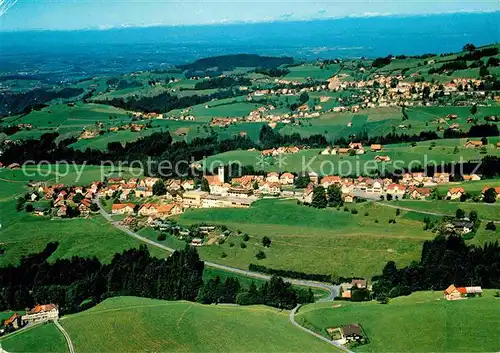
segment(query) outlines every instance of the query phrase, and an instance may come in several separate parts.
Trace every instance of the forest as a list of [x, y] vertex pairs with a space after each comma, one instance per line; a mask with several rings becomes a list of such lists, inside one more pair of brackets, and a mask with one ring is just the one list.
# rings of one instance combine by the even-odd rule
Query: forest
[[23, 257], [18, 265], [0, 268], [0, 311], [9, 310], [23, 310], [37, 303], [58, 303], [61, 313], [66, 314], [81, 311], [93, 306], [107, 298], [118, 296], [136, 296], [156, 299], [197, 301], [205, 304], [218, 303], [237, 303], [242, 305], [261, 304], [290, 309], [301, 303], [314, 302], [313, 291], [304, 289], [294, 289], [291, 284], [278, 277], [273, 277], [258, 288], [253, 284], [247, 289], [242, 287], [237, 278], [228, 277], [223, 283], [219, 277], [203, 282], [204, 261], [201, 261], [195, 248], [187, 246], [184, 250], [177, 251], [165, 259], [160, 259], [151, 256], [145, 245], [116, 254], [109, 264], [103, 264], [96, 258], [84, 258], [75, 256], [70, 259], [60, 259], [48, 262], [49, 257], [57, 250], [59, 243], [48, 243], [42, 252]]

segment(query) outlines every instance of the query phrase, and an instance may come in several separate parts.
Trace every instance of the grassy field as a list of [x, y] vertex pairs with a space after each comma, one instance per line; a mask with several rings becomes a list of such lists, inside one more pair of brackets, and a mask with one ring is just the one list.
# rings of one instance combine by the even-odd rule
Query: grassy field
[[288, 312], [261, 306], [244, 307], [216, 305], [207, 306], [186, 302], [172, 302], [131, 297], [110, 298], [93, 308], [81, 313], [65, 317], [60, 321], [71, 337], [77, 352], [132, 352], [136, 351], [217, 352], [229, 351], [234, 352], [284, 352], [317, 351], [324, 352], [335, 351], [334, 348], [291, 325], [288, 321]]
[[305, 82], [309, 79], [323, 81], [325, 81], [336, 74], [340, 68], [340, 64], [330, 64], [323, 68], [318, 65], [306, 63], [308, 64], [301, 64], [303, 65], [289, 67], [290, 73], [287, 74], [283, 79], [294, 81]]
[[452, 302], [444, 300], [441, 292], [418, 292], [406, 297], [392, 299], [388, 305], [383, 305], [376, 302], [354, 303], [350, 302], [342, 302], [340, 307], [335, 307], [330, 303], [320, 303], [308, 305], [300, 309], [296, 318], [299, 323], [305, 323], [309, 327], [313, 326], [319, 332], [326, 335], [326, 328], [353, 323], [360, 323], [368, 337], [370, 343], [353, 349], [358, 352], [491, 352], [500, 350], [500, 341], [498, 337], [498, 332], [500, 309], [499, 299], [493, 297], [494, 291], [486, 290], [482, 298], [475, 298]]
[[475, 210], [478, 214], [480, 219], [486, 219], [500, 221], [500, 203], [490, 204], [482, 203], [466, 202], [450, 201], [442, 200], [438, 201], [434, 200], [430, 201], [408, 200], [401, 200], [397, 201], [391, 201], [389, 204], [421, 211], [440, 213], [453, 216], [458, 208], [462, 209], [468, 213], [472, 210]]
[[0, 338], [1, 347], [10, 353], [34, 352], [47, 353], [45, 352], [58, 353], [66, 353], [68, 350], [64, 337], [53, 323], [45, 323], [25, 330], [2, 339]]
[[[46, 217], [39, 217], [15, 210], [15, 201], [0, 203], [0, 211], [1, 215], [0, 222], [2, 226], [0, 230], [0, 244], [6, 251], [0, 258], [0, 266], [17, 263], [23, 255], [43, 250], [48, 242], [59, 241], [59, 247], [50, 259], [67, 258], [74, 256], [90, 257], [96, 256], [103, 261], [108, 262], [116, 252], [120, 252], [127, 249], [137, 247], [142, 243], [128, 236], [108, 223], [100, 216], [95, 216], [91, 218], [57, 219], [52, 220]], [[149, 248], [153, 255], [161, 257], [166, 253], [156, 248]]]
[[[249, 209], [209, 209], [189, 210], [179, 217], [179, 222], [185, 225], [204, 222], [210, 224], [223, 224], [234, 231], [240, 230], [251, 235], [246, 248], [241, 248], [242, 238], [232, 234], [223, 245], [212, 245], [199, 248], [199, 252], [202, 258], [216, 262], [246, 269], [249, 263], [255, 263], [275, 268], [288, 269], [311, 273], [364, 276], [369, 277], [380, 272], [387, 261], [393, 260], [399, 265], [407, 265], [410, 261], [419, 259], [423, 241], [434, 237], [433, 233], [423, 231], [423, 215], [403, 211], [397, 218], [393, 209], [368, 203], [347, 206], [358, 210], [358, 214], [334, 209], [319, 210], [297, 205], [295, 201], [287, 200], [263, 200], [257, 202]], [[269, 236], [272, 240], [271, 248], [264, 248], [261, 244], [262, 236]], [[265, 252], [266, 258], [258, 261], [254, 255], [261, 250]], [[398, 221], [394, 224], [387, 223], [392, 217]]]

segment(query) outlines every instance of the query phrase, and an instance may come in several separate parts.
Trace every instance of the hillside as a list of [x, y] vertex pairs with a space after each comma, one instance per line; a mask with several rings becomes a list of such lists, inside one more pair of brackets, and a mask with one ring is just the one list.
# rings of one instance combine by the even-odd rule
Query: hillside
[[461, 352], [498, 351], [500, 347], [500, 341], [498, 335], [500, 308], [499, 298], [493, 297], [495, 291], [486, 291], [482, 298], [475, 298], [450, 302], [443, 299], [442, 292], [418, 292], [406, 297], [402, 297], [391, 300], [387, 306], [374, 302], [359, 303], [343, 302], [340, 307], [335, 307], [330, 303], [312, 304], [300, 309], [296, 318], [299, 323], [306, 321], [306, 326], [326, 335], [325, 328], [353, 323], [360, 323], [368, 337], [370, 343], [354, 350], [357, 352], [386, 351], [403, 352], [428, 352], [432, 351], [447, 352]]
[[147, 351], [218, 352], [261, 352], [265, 351], [286, 352], [316, 351], [321, 352], [333, 352], [334, 348], [296, 328], [288, 320], [288, 312], [261, 306], [249, 307], [225, 306], [207, 306], [186, 302], [172, 302], [132, 297], [120, 297], [109, 299], [87, 311], [65, 317], [60, 321], [71, 337], [77, 352], [128, 352]]

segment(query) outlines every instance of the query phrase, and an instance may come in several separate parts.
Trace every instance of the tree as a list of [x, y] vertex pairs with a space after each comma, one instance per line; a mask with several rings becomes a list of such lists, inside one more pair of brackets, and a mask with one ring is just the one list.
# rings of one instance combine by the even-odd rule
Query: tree
[[465, 46], [464, 44], [463, 51], [472, 52], [476, 50], [476, 46], [475, 45], [471, 43], [467, 43]]
[[343, 205], [342, 194], [341, 188], [339, 186], [335, 185], [330, 185], [327, 190], [328, 204], [328, 206], [333, 207], [338, 207]]
[[249, 239], [250, 238], [248, 234], [246, 233], [244, 233], [243, 236], [243, 241], [247, 242]]
[[76, 193], [73, 198], [74, 199], [72, 199], [75, 204], [78, 204], [84, 199], [84, 195], [80, 193]]
[[269, 248], [271, 244], [271, 239], [266, 236], [265, 235], [262, 239], [262, 245], [265, 247]]
[[32, 204], [30, 203], [28, 203], [25, 208], [25, 211], [28, 213], [30, 213], [34, 211], [34, 208]]
[[265, 259], [266, 257], [265, 253], [262, 251], [260, 251], [255, 254], [257, 255], [255, 255], [258, 260]]
[[481, 140], [481, 142], [483, 143], [483, 147], [484, 146], [488, 145], [488, 139], [486, 137], [482, 137]]
[[300, 175], [296, 178], [295, 179], [295, 187], [300, 188], [306, 188], [309, 183], [310, 183], [310, 179], [309, 175], [305, 174], [304, 175]]
[[484, 193], [484, 197], [483, 201], [486, 203], [495, 203], [496, 201], [497, 194], [495, 188], [488, 188]]
[[458, 219], [461, 219], [465, 217], [465, 211], [459, 208], [456, 211], [456, 215], [454, 216]]
[[327, 200], [324, 187], [322, 186], [317, 186], [313, 191], [312, 201], [311, 205], [316, 208], [326, 208], [327, 206]]
[[210, 189], [208, 181], [206, 178], [203, 178], [201, 184], [201, 191], [208, 192], [210, 192]]
[[493, 221], [489, 221], [491, 222], [488, 222], [485, 228], [487, 230], [496, 231], [496, 226]]
[[158, 179], [154, 184], [152, 188], [153, 195], [158, 196], [165, 195], [167, 191], [167, 190], [164, 183], [162, 179]]
[[488, 76], [490, 74], [486, 66], [482, 66], [479, 70], [479, 76], [482, 77]]
[[470, 110], [470, 112], [473, 116], [474, 115], [477, 113], [477, 105], [475, 104], [473, 104]]
[[254, 181], [253, 185], [253, 189], [255, 190], [259, 189], [259, 185], [257, 181]]
[[307, 92], [304, 92], [300, 94], [299, 99], [300, 103], [303, 104], [305, 103], [309, 100], [309, 96]]
[[471, 210], [469, 214], [469, 219], [473, 222], [475, 223], [478, 219], [478, 214], [475, 210]]

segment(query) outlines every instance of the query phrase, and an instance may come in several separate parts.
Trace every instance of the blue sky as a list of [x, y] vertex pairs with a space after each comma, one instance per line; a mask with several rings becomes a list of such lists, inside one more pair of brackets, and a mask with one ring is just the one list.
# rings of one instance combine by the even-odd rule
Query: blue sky
[[0, 19], [0, 27], [2, 31], [40, 29], [58, 29], [69, 30], [87, 28], [108, 28], [126, 26], [183, 25], [286, 20], [304, 20], [308, 19], [355, 16], [395, 15], [463, 12], [500, 11], [498, 0], [424, 0], [376, 0], [372, 1], [360, 0], [339, 1], [335, 0], [269, 0], [179, 0], [175, 1], [169, 0], [19, 0]]

